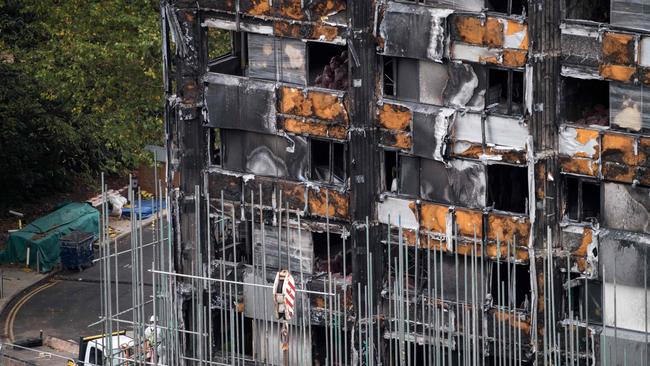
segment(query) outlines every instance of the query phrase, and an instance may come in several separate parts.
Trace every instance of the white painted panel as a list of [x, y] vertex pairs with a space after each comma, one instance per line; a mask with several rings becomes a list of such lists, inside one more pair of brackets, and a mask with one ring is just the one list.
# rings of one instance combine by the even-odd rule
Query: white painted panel
[[499, 116], [488, 116], [485, 129], [486, 131], [486, 143], [522, 149], [526, 148], [526, 142], [528, 134], [528, 126], [519, 119]]
[[495, 58], [500, 61], [502, 57], [501, 51], [484, 47], [471, 45], [455, 42], [451, 48], [451, 58], [473, 62], [480, 62], [486, 58]]
[[384, 201], [378, 204], [378, 219], [380, 223], [389, 224], [395, 227], [399, 226], [401, 220], [401, 228], [412, 229], [417, 229], [419, 226], [418, 220], [414, 212], [409, 206], [413, 201], [390, 197], [386, 197]]
[[458, 114], [456, 118], [456, 122], [454, 124], [453, 132], [455, 140], [459, 140], [478, 143], [482, 143], [481, 120], [481, 115], [473, 113], [467, 113], [465, 114]]
[[[645, 332], [646, 327], [650, 328], [650, 317], [646, 317], [645, 303], [650, 304], [650, 292], [646, 292], [643, 288], [634, 287], [617, 284], [615, 288], [613, 283], [605, 282], [603, 286], [605, 301], [604, 307], [605, 317], [605, 325], [612, 326], [616, 325], [617, 327], [636, 331]], [[650, 313], [650, 305], [647, 312]], [[609, 275], [605, 274], [609, 279]], [[614, 310], [616, 305], [616, 313]]]

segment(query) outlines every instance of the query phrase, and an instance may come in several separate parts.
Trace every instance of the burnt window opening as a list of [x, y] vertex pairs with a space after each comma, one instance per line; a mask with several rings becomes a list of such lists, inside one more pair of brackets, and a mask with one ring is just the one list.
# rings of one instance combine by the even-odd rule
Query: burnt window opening
[[610, 23], [610, 10], [611, 12], [610, 0], [565, 0], [565, 18], [567, 19], [586, 20], [603, 23]]
[[600, 80], [586, 80], [574, 78], [563, 78], [562, 84], [563, 86], [562, 100], [564, 101], [564, 115], [567, 122], [584, 125], [590, 125], [609, 126], [609, 82]]
[[[570, 315], [569, 310], [571, 311], [574, 318], [592, 324], [602, 324], [602, 282], [595, 280], [586, 280], [576, 273], [570, 273], [571, 282], [569, 287], [566, 288], [563, 298], [565, 303], [564, 310], [564, 316], [568, 319]], [[569, 288], [571, 300], [569, 300]]]
[[531, 294], [530, 277], [530, 273], [527, 265], [522, 265], [505, 262], [493, 262], [491, 272], [490, 290], [494, 305], [503, 306], [519, 309], [525, 311], [530, 309]]
[[310, 139], [310, 162], [311, 166], [310, 175], [311, 180], [339, 185], [343, 184], [346, 178], [346, 148], [345, 144], [337, 142], [314, 139]]
[[309, 85], [330, 89], [343, 90], [347, 90], [349, 84], [348, 77], [348, 54], [345, 46], [316, 42], [309, 42], [307, 46], [308, 60]]
[[[253, 338], [261, 336], [254, 334], [264, 327], [254, 327], [254, 320], [248, 317], [243, 317], [233, 322], [235, 318], [225, 317], [213, 316], [211, 320], [212, 324], [212, 345], [215, 350], [228, 353], [241, 352], [245, 352], [245, 356], [252, 357], [253, 355], [254, 345]], [[230, 295], [227, 292], [222, 296], [219, 292], [213, 291], [213, 295], [212, 304], [222, 304], [227, 301], [226, 297]], [[237, 350], [233, 349], [232, 334], [232, 329], [240, 329], [238, 337], [239, 338], [236, 342], [242, 348]]]
[[486, 105], [488, 109], [504, 114], [513, 115], [519, 115], [523, 114], [524, 96], [524, 73], [521, 71], [490, 68], [488, 75], [488, 85], [489, 85]]
[[221, 30], [216, 28], [208, 27], [206, 31], [207, 55], [207, 63], [208, 71], [212, 72], [239, 76], [243, 76], [248, 65], [246, 47], [247, 41], [246, 33]]
[[600, 217], [600, 183], [578, 177], [566, 176], [565, 179], [566, 204], [565, 213], [569, 219], [582, 222], [583, 221], [598, 220]]
[[387, 150], [388, 151], [384, 151], [383, 172], [384, 178], [384, 191], [393, 193], [397, 193], [398, 189], [398, 168], [399, 152]]
[[397, 95], [396, 81], [397, 71], [397, 58], [385, 56], [382, 58], [383, 62], [383, 95], [386, 96], [396, 97]]
[[313, 232], [312, 234], [314, 257], [314, 273], [324, 273], [330, 270], [333, 274], [348, 275], [352, 274], [352, 251], [349, 242], [346, 242], [344, 254], [344, 240], [340, 234], [329, 233], [329, 257], [328, 254], [328, 233]]
[[211, 128], [209, 132], [210, 164], [216, 166], [222, 166], [222, 154], [221, 135], [220, 130], [215, 128]]
[[384, 152], [383, 172], [384, 180], [384, 190], [388, 192], [412, 196], [420, 196], [420, 158], [402, 154], [397, 151], [392, 151], [388, 150]]
[[[220, 259], [229, 262], [238, 262], [242, 261], [251, 264], [252, 248], [251, 233], [252, 229], [252, 225], [250, 221], [238, 222], [233, 226], [232, 219], [227, 217], [223, 221], [223, 227], [221, 220], [216, 217], [211, 219], [212, 238], [214, 251], [214, 255], [215, 259]], [[227, 244], [223, 246], [216, 243], [224, 242], [224, 238]], [[213, 204], [212, 209], [216, 209]]]
[[497, 210], [507, 211], [517, 213], [527, 213], [528, 191], [528, 172], [526, 167], [517, 167], [515, 166], [494, 164], [487, 167], [488, 176], [487, 189], [487, 203]]
[[486, 3], [487, 8], [492, 11], [512, 15], [522, 15], [525, 11], [527, 7], [527, 0], [487, 0]]
[[389, 57], [383, 56], [383, 76], [384, 96], [391, 97], [407, 101], [419, 101], [420, 71], [419, 61], [414, 59], [408, 58]]

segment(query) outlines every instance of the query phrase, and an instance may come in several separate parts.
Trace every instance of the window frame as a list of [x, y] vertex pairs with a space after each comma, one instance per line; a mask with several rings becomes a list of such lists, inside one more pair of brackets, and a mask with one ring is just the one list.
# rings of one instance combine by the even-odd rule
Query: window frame
[[[526, 85], [525, 74], [523, 71], [509, 68], [491, 67], [487, 67], [486, 78], [486, 86], [485, 109], [490, 112], [512, 116], [521, 116], [525, 114], [524, 108], [525, 104]], [[492, 94], [490, 90], [492, 86], [490, 75], [492, 70], [494, 70], [507, 73], [507, 77], [506, 86], [507, 90], [506, 111], [504, 112], [498, 110], [502, 103], [490, 104]], [[522, 77], [522, 87], [521, 94], [522, 98], [521, 103], [513, 103], [514, 77], [514, 73], [519, 73]], [[520, 104], [520, 113], [513, 111], [513, 105]], [[501, 97], [499, 96], [499, 101]]]
[[[318, 182], [326, 184], [338, 186], [345, 185], [348, 175], [347, 167], [348, 159], [348, 147], [346, 143], [333, 140], [310, 137], [308, 142], [309, 148], [309, 167], [308, 172], [310, 181]], [[312, 147], [313, 141], [323, 142], [328, 144], [328, 158], [329, 180], [321, 180], [314, 176], [314, 172], [313, 145]], [[332, 179], [334, 171], [334, 144], [338, 144], [342, 146], [343, 150], [343, 161], [341, 165], [343, 174], [341, 178], [342, 182], [338, 183]]]
[[[603, 202], [602, 197], [603, 194], [601, 181], [585, 177], [568, 174], [564, 176], [563, 182], [564, 210], [563, 214], [569, 220], [573, 222], [588, 222], [585, 216], [584, 208], [583, 185], [588, 184], [593, 185], [598, 187], [599, 194], [598, 205], [598, 210], [596, 218], [596, 221], [600, 221], [602, 216], [602, 206]], [[577, 201], [576, 216], [575, 218], [571, 217], [571, 211], [569, 208], [570, 199], [569, 184], [569, 180], [575, 180], [577, 184], [576, 201]]]

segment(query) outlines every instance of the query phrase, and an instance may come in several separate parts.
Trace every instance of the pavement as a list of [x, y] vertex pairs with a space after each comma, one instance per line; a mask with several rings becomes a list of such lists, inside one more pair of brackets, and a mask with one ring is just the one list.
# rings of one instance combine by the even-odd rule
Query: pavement
[[[38, 337], [41, 331], [48, 336], [77, 343], [80, 336], [84, 336], [102, 333], [102, 323], [96, 324], [100, 319], [101, 309], [101, 277], [100, 266], [98, 262], [94, 266], [81, 272], [63, 270], [46, 274], [40, 274], [34, 271], [25, 270], [19, 266], [2, 266], [1, 287], [4, 291], [0, 300], [0, 311], [5, 343], [27, 338]], [[114, 305], [122, 311], [131, 307], [132, 279], [132, 268], [130, 251], [118, 255], [117, 268], [117, 285], [113, 281], [114, 293]], [[32, 350], [9, 349], [5, 344], [2, 348], [2, 354], [17, 358], [35, 365], [65, 365], [71, 353], [58, 351], [48, 347], [42, 347]], [[131, 246], [130, 237], [130, 221], [112, 218], [109, 223], [112, 229], [110, 241], [117, 242], [117, 252], [127, 251]], [[151, 278], [148, 271], [153, 253], [152, 246], [143, 248], [143, 261], [145, 268], [143, 285], [146, 299], [151, 296]], [[143, 242], [148, 243], [153, 240], [152, 218], [142, 222]], [[145, 308], [145, 314], [151, 313], [152, 308]], [[123, 318], [128, 320], [131, 313], [126, 313]], [[122, 329], [131, 329], [126, 326]], [[99, 257], [97, 251], [95, 257]]]

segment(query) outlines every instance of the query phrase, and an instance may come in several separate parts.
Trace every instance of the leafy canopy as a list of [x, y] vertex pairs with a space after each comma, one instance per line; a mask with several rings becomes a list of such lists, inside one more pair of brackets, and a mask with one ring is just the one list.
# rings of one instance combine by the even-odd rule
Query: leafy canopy
[[3, 130], [0, 141], [0, 204], [27, 198], [33, 198], [67, 187], [75, 178], [96, 176], [98, 172], [121, 173], [144, 160], [143, 146], [150, 143], [161, 144], [163, 138], [161, 65], [158, 0], [106, 0], [102, 1], [70, 0], [0, 0], [0, 122]]

